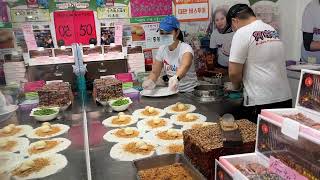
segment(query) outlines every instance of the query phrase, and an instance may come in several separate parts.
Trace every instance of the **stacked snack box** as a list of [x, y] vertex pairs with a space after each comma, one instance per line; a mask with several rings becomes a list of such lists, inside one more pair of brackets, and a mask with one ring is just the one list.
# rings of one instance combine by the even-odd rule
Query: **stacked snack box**
[[239, 127], [240, 132], [242, 137], [243, 143], [242, 145], [233, 147], [223, 147], [223, 141], [222, 132], [219, 125], [217, 124], [194, 129], [187, 130], [183, 132], [184, 142], [184, 151], [185, 155], [189, 158], [194, 166], [208, 179], [214, 179], [215, 175], [215, 160], [221, 156], [232, 154], [254, 152], [256, 133], [256, 125], [247, 120], [239, 120], [235, 122]]
[[72, 92], [70, 84], [66, 82], [51, 82], [53, 83], [47, 84], [39, 90], [38, 91], [39, 101], [39, 105], [42, 106], [56, 106], [60, 107], [69, 105], [71, 103], [72, 99]]
[[320, 120], [319, 115], [320, 105], [319, 101], [320, 93], [320, 72], [303, 70], [301, 74], [300, 85], [298, 92], [298, 96], [295, 108], [287, 109], [283, 109], [263, 110], [258, 119], [258, 133], [256, 143], [255, 153], [227, 156], [222, 156], [216, 163], [216, 180], [221, 179], [225, 176], [230, 176], [234, 179], [267, 179], [318, 180], [320, 179], [320, 135], [319, 126]]
[[107, 100], [123, 97], [122, 82], [114, 78], [108, 77], [109, 78], [96, 79], [94, 82], [94, 87], [93, 91], [98, 101], [109, 101]]
[[301, 74], [299, 89], [298, 91], [296, 104], [295, 108], [279, 109], [267, 109], [262, 111], [261, 114], [262, 115], [277, 121], [282, 124], [284, 121], [288, 122], [288, 120], [294, 121], [301, 126], [301, 131], [315, 138], [320, 137], [320, 122], [319, 118], [320, 112], [320, 72], [317, 71], [303, 70]]

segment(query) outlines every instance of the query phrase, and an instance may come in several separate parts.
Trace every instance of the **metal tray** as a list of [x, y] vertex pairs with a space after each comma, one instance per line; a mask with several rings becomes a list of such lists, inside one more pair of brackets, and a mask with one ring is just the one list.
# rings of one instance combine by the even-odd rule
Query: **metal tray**
[[133, 161], [133, 165], [135, 169], [136, 173], [136, 176], [138, 180], [140, 179], [138, 175], [139, 171], [147, 169], [160, 167], [170, 165], [177, 163], [181, 163], [186, 169], [188, 169], [191, 174], [192, 178], [195, 180], [205, 180], [206, 178], [191, 164], [189, 160], [185, 155], [181, 154], [164, 154], [166, 155], [155, 156], [141, 159]]
[[217, 85], [213, 85], [209, 84], [211, 85], [200, 85], [195, 87], [193, 92], [195, 96], [200, 97], [222, 97], [224, 94], [223, 90], [223, 86]]

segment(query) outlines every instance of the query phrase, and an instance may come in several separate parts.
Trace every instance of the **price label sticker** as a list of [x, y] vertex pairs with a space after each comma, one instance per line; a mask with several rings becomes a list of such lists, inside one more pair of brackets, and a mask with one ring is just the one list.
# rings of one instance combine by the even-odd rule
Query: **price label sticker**
[[291, 137], [293, 139], [298, 140], [300, 125], [300, 123], [296, 121], [286, 118], [285, 118], [282, 123], [282, 125], [281, 132], [287, 136]]
[[63, 82], [63, 80], [52, 80], [50, 81], [46, 81], [46, 84], [56, 83], [59, 82]]
[[116, 78], [115, 75], [109, 75], [105, 76], [100, 76], [100, 79], [111, 78]]

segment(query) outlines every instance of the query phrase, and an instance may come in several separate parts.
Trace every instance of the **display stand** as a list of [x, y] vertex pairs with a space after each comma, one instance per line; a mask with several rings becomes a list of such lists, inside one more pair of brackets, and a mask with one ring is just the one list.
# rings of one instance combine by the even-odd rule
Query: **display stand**
[[[311, 179], [319, 179], [320, 175], [319, 152], [320, 154], [320, 132], [317, 125], [319, 122], [319, 114], [318, 110], [319, 104], [317, 100], [319, 89], [319, 84], [320, 72], [303, 70], [301, 76], [297, 99], [296, 108], [290, 109], [285, 109], [263, 110], [261, 114], [258, 118], [258, 130], [256, 144], [256, 148], [254, 153], [220, 157], [218, 162], [216, 162], [216, 169], [217, 179], [220, 179], [219, 174], [227, 172], [231, 175], [233, 179], [249, 179], [258, 178], [281, 179], [294, 179], [298, 180]], [[283, 117], [280, 115], [285, 115], [289, 116], [297, 113], [301, 113], [310, 118], [304, 121], [301, 121]], [[308, 94], [308, 99], [305, 98]]]

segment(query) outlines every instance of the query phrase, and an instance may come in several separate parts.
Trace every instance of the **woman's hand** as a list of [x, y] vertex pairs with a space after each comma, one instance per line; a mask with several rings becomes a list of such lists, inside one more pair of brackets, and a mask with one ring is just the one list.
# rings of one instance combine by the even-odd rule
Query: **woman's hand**
[[154, 80], [149, 79], [145, 80], [142, 84], [143, 89], [149, 90], [153, 90], [156, 86], [155, 82], [153, 81]]
[[170, 90], [175, 92], [176, 90], [177, 92], [178, 86], [178, 82], [179, 84], [178, 79], [176, 75], [172, 77], [169, 79], [169, 87], [168, 85], [169, 89]]

